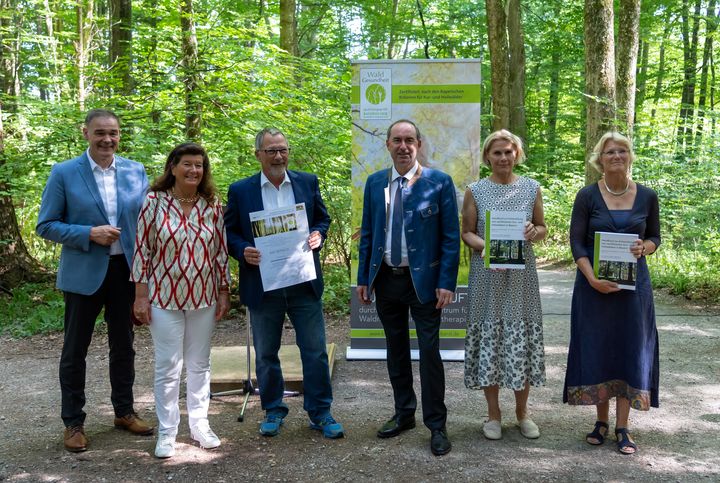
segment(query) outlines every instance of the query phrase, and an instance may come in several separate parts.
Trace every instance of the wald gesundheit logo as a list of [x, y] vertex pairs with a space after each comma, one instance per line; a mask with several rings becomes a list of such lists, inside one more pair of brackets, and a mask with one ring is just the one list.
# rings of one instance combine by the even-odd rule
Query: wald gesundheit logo
[[368, 102], [372, 104], [377, 105], [383, 102], [386, 98], [386, 90], [382, 85], [378, 84], [370, 84], [366, 89], [365, 95]]

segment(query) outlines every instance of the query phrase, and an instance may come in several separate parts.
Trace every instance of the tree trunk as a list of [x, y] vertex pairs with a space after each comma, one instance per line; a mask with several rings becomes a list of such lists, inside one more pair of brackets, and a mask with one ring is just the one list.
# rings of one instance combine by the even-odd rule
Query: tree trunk
[[85, 111], [85, 102], [87, 94], [87, 69], [89, 61], [91, 41], [92, 41], [94, 4], [94, 0], [78, 0], [76, 11], [78, 40], [76, 46], [78, 76], [77, 95], [78, 105], [80, 112]]
[[110, 38], [109, 59], [112, 71], [121, 83], [120, 92], [126, 95], [130, 94], [133, 89], [132, 72], [132, 0], [110, 0], [109, 4], [110, 8]]
[[618, 128], [631, 138], [634, 124], [636, 77], [639, 37], [640, 0], [620, 0], [619, 5], [620, 9], [617, 24], [623, 27], [619, 29], [618, 35], [616, 69], [616, 96], [618, 116]]
[[717, 17], [715, 12], [716, 0], [710, 0], [706, 14], [706, 23], [705, 42], [703, 54], [703, 59], [701, 67], [701, 77], [699, 89], [697, 115], [697, 124], [695, 136], [695, 146], [700, 146], [702, 139], [704, 129], [705, 115], [705, 109], [707, 101], [708, 81], [710, 62], [713, 46], [713, 39], [717, 26]]
[[492, 130], [507, 128], [510, 126], [510, 96], [508, 79], [509, 75], [508, 60], [508, 43], [506, 25], [506, 15], [503, 7], [502, 0], [486, 0], [486, 6], [488, 29], [488, 43], [491, 61], [492, 106], [493, 117]]
[[637, 120], [637, 113], [642, 110], [642, 109], [647, 92], [647, 76], [649, 56], [649, 41], [641, 39], [639, 48], [640, 54], [640, 64], [637, 70], [637, 94], [635, 102], [635, 116]]
[[297, 40], [297, 35], [296, 31], [297, 27], [296, 14], [296, 0], [280, 0], [280, 47], [291, 55], [296, 57], [298, 53]]
[[[556, 144], [556, 133], [558, 109], [560, 84], [560, 61], [561, 51], [559, 33], [554, 32], [552, 40], [551, 51], [550, 81], [547, 117], [547, 130], [546, 135], [549, 148]], [[560, 5], [556, 1], [553, 5], [554, 18], [560, 18]]]
[[586, 132], [585, 145], [586, 149], [585, 180], [587, 185], [596, 182], [600, 176], [594, 168], [587, 163], [593, 148], [603, 133], [614, 127], [615, 109], [615, 66], [614, 62], [613, 9], [613, 0], [585, 0], [584, 23], [585, 71], [586, 84], [585, 88], [586, 110]]
[[397, 14], [399, 0], [393, 0], [392, 2], [391, 23], [389, 30], [389, 37], [387, 53], [387, 59], [394, 59], [394, 54], [396, 39], [396, 33], [397, 25], [395, 21]]
[[678, 155], [692, 149], [693, 131], [693, 123], [696, 81], [698, 32], [701, 0], [696, 0], [693, 21], [692, 33], [690, 33], [690, 20], [688, 0], [683, 0], [682, 15], [683, 57], [683, 67], [684, 71], [682, 96], [677, 137]]
[[525, 59], [524, 38], [520, 0], [508, 0], [507, 33], [509, 44], [508, 70], [509, 74], [509, 104], [510, 108], [509, 125], [511, 131], [527, 142], [527, 132], [525, 106]]
[[[0, 289], [8, 292], [24, 281], [37, 281], [49, 279], [50, 275], [30, 256], [24, 243], [17, 223], [17, 219], [8, 185], [4, 177], [0, 177]], [[19, 85], [18, 72], [19, 64], [18, 23], [12, 15], [8, 16], [2, 15], [0, 19], [0, 172], [2, 172], [6, 161], [4, 146], [6, 127], [3, 118], [12, 119], [17, 110], [17, 98], [19, 94]], [[16, 6], [12, 0], [0, 0], [0, 12], [13, 12]]]
[[653, 107], [651, 113], [651, 119], [655, 120], [657, 109], [662, 91], [662, 87], [664, 79], [666, 67], [666, 58], [665, 54], [666, 48], [666, 42], [670, 32], [671, 24], [670, 20], [671, 18], [671, 12], [668, 10], [664, 19], [664, 25], [665, 25], [659, 51], [658, 71], [653, 98]]
[[198, 98], [199, 75], [198, 70], [198, 46], [194, 19], [193, 0], [181, 0], [180, 13], [182, 36], [182, 61], [185, 102], [185, 120], [186, 136], [190, 139], [196, 141], [200, 139], [201, 131], [201, 115], [202, 105]]

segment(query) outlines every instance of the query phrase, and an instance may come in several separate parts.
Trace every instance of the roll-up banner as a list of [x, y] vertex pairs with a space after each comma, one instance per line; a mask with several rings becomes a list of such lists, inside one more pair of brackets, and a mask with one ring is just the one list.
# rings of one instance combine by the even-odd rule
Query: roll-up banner
[[[409, 119], [418, 124], [423, 139], [417, 157], [421, 165], [441, 170], [452, 176], [456, 187], [458, 207], [462, 207], [462, 199], [467, 185], [478, 179], [481, 165], [481, 61], [474, 60], [380, 60], [352, 62], [352, 156], [352, 221], [358, 236], [361, 224], [363, 191], [366, 179], [373, 172], [393, 166], [385, 144], [387, 129], [392, 122], [401, 119]], [[351, 341], [346, 354], [346, 359], [386, 359], [385, 335], [374, 305], [364, 305], [359, 302], [355, 291], [357, 276], [357, 236], [354, 236], [351, 295]], [[463, 360], [467, 310], [467, 277], [469, 262], [469, 252], [462, 249], [458, 285], [453, 303], [444, 309], [440, 331], [440, 348], [443, 360]], [[414, 325], [411, 319], [410, 328], [412, 359], [418, 359], [417, 342]]]

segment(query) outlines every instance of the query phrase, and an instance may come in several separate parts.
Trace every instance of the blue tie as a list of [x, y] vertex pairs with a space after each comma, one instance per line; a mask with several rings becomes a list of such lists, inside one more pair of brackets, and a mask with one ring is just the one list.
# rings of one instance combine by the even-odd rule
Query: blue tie
[[391, 244], [391, 264], [394, 266], [399, 266], [402, 259], [402, 251], [401, 244], [403, 225], [402, 191], [406, 177], [399, 177], [397, 180], [398, 184], [393, 201], [393, 206], [392, 229], [391, 233], [392, 237]]

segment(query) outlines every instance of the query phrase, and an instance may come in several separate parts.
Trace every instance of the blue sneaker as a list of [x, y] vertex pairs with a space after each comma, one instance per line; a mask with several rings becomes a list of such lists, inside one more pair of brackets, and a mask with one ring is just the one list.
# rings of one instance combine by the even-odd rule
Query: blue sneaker
[[280, 426], [282, 426], [285, 417], [277, 414], [268, 414], [265, 419], [261, 422], [259, 432], [264, 436], [268, 436], [270, 437], [278, 435], [280, 431]]
[[310, 428], [316, 430], [322, 431], [324, 438], [335, 439], [344, 437], [344, 431], [343, 427], [340, 423], [336, 422], [334, 418], [330, 415], [324, 417], [317, 422], [310, 422]]

